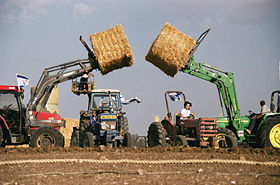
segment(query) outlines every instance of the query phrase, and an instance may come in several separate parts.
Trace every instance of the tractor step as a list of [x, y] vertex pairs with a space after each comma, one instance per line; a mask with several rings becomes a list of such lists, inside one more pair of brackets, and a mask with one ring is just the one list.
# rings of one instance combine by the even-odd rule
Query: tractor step
[[246, 140], [246, 141], [248, 144], [252, 144], [256, 143], [256, 135], [252, 134], [251, 135], [247, 135]]

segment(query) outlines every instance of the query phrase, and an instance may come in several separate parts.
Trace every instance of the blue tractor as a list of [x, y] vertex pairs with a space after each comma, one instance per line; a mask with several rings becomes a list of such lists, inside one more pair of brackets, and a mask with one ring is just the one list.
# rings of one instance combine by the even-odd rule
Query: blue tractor
[[[116, 147], [132, 147], [132, 137], [129, 131], [127, 117], [125, 116], [125, 112], [122, 112], [122, 108], [120, 96], [120, 91], [113, 89], [93, 89], [87, 92], [89, 97], [88, 106], [88, 111], [80, 111], [80, 121], [79, 128], [75, 127], [73, 129], [73, 133], [71, 139], [71, 146], [76, 147], [92, 147], [102, 145]], [[80, 91], [74, 91], [75, 87], [72, 86], [72, 91], [78, 93]]]

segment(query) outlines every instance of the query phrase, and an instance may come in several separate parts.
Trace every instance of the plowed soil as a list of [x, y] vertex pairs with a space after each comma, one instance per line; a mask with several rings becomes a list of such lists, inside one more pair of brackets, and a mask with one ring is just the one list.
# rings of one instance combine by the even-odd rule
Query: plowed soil
[[[129, 164], [126, 163], [118, 164], [75, 163], [60, 163], [58, 162], [41, 164], [35, 163], [0, 165], [0, 184], [100, 184], [196, 184], [280, 184], [280, 167], [263, 165], [225, 164], [218, 163], [208, 164]], [[107, 160], [120, 159], [143, 160], [168, 160], [172, 159], [179, 160], [196, 159], [211, 160], [215, 159], [249, 161], [268, 161], [280, 163], [280, 149], [270, 148], [261, 149], [247, 148], [219, 149], [179, 147], [147, 148], [117, 148], [98, 147], [94, 148], [4, 148], [0, 149], [0, 154], [1, 162], [8, 161], [31, 159], [90, 159]]]

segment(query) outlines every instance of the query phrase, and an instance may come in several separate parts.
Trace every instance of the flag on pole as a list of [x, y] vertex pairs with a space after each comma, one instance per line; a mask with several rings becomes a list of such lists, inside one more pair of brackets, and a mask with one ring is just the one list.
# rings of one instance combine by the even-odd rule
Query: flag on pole
[[180, 93], [176, 92], [172, 92], [174, 93], [168, 93], [169, 96], [172, 101], [181, 101], [182, 99], [180, 95]]
[[121, 104], [125, 105], [129, 104], [133, 102], [141, 103], [143, 100], [137, 97], [129, 98], [131, 99], [127, 100], [121, 95], [120, 96], [121, 100]]
[[27, 76], [16, 73], [17, 83], [19, 88], [23, 88], [23, 87], [28, 85], [29, 83], [29, 78]]

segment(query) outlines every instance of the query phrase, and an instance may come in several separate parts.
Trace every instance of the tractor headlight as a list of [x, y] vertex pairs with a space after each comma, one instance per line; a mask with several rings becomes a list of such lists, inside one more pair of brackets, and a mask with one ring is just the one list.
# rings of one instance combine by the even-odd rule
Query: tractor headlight
[[109, 126], [111, 126], [111, 130], [115, 130], [116, 129], [116, 125], [117, 124], [113, 123]]

